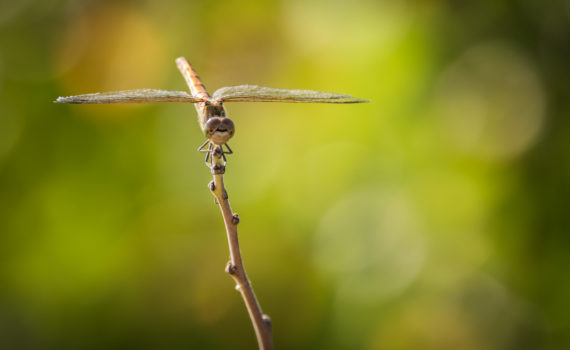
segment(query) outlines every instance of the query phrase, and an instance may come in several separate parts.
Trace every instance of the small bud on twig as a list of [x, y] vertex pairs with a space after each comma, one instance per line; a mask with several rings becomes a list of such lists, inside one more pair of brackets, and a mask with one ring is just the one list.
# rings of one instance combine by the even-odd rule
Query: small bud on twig
[[237, 268], [230, 260], [226, 266], [226, 267], [225, 271], [230, 275], [234, 275], [236, 273], [237, 269]]
[[262, 318], [264, 323], [271, 331], [272, 327], [272, 324], [271, 319], [268, 315], [264, 314], [263, 313]]

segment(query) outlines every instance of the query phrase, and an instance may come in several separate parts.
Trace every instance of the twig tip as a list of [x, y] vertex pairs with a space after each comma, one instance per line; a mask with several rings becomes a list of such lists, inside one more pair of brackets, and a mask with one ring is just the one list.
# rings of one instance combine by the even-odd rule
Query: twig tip
[[218, 163], [211, 167], [211, 173], [214, 175], [224, 174], [225, 172], [225, 166], [221, 164]]

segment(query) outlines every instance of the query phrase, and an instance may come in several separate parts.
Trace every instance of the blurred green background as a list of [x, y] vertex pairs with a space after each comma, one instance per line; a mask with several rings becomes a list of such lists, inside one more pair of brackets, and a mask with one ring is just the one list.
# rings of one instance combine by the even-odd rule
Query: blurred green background
[[570, 1], [487, 0], [483, 1], [326, 1], [322, 0], [260, 1], [166, 1], [1, 0], [0, 9], [0, 349], [255, 349], [256, 341], [243, 304], [224, 268], [229, 256], [221, 216], [206, 186], [212, 177], [196, 149], [203, 141], [193, 106], [184, 104], [114, 105], [53, 105], [55, 97], [89, 92], [144, 88], [187, 90], [173, 59], [183, 55], [193, 64], [211, 93], [220, 87], [245, 84], [346, 93], [373, 100], [365, 105], [227, 104], [228, 113], [237, 125], [226, 177], [231, 204], [242, 220], [239, 228], [246, 267], [264, 311], [272, 317], [276, 349], [570, 349], [570, 116]]

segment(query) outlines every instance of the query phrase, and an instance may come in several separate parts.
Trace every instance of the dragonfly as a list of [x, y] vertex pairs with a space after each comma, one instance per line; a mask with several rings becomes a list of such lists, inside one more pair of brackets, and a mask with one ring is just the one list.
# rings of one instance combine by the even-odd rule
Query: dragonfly
[[178, 57], [176, 61], [177, 66], [184, 78], [191, 92], [150, 89], [143, 89], [93, 93], [56, 98], [55, 103], [83, 104], [145, 103], [150, 102], [170, 102], [193, 103], [197, 111], [199, 123], [206, 140], [197, 150], [206, 153], [205, 161], [207, 165], [213, 166], [214, 158], [212, 154], [217, 151], [226, 163], [226, 154], [232, 154], [233, 152], [227, 143], [235, 134], [235, 126], [232, 120], [226, 116], [224, 102], [284, 102], [307, 103], [329, 103], [346, 104], [371, 102], [368, 100], [348, 95], [309, 90], [295, 90], [266, 87], [255, 85], [243, 85], [227, 87], [222, 87], [210, 95], [194, 69], [184, 57]]

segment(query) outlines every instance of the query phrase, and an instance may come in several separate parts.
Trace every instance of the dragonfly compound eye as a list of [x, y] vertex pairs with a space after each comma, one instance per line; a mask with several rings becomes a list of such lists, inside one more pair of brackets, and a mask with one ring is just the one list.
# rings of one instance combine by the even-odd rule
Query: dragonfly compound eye
[[208, 119], [205, 125], [204, 132], [205, 136], [209, 139], [216, 144], [222, 144], [227, 142], [234, 135], [235, 129], [234, 123], [229, 118], [223, 117], [215, 117]]
[[226, 130], [228, 133], [230, 138], [231, 137], [234, 135], [235, 130], [235, 126], [232, 120], [228, 118], [223, 118], [221, 122], [221, 125], [217, 128], [220, 130]]
[[204, 128], [204, 132], [206, 137], [211, 137], [212, 135], [218, 128], [221, 124], [221, 118], [211, 118], [207, 120], [207, 121]]

